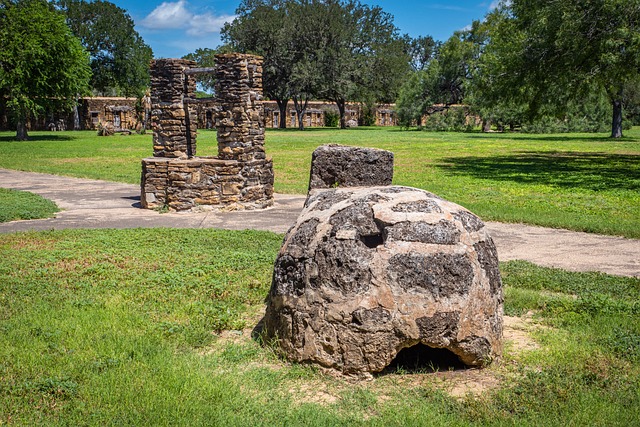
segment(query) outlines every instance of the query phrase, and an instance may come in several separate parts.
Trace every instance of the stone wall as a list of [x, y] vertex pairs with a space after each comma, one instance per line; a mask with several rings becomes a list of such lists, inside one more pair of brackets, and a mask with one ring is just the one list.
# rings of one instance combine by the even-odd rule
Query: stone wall
[[195, 89], [194, 79], [190, 75], [198, 70], [192, 69], [195, 64], [189, 61], [174, 59], [152, 61], [152, 122], [154, 133], [154, 158], [142, 159], [142, 182], [141, 201], [144, 208], [167, 208], [174, 211], [183, 211], [206, 208], [245, 209], [262, 209], [273, 204], [273, 167], [264, 150], [264, 123], [262, 101], [262, 59], [253, 55], [229, 54], [216, 56], [216, 70], [218, 99], [215, 118], [218, 135], [219, 157], [196, 157], [196, 107], [192, 102]]
[[185, 70], [192, 68], [197, 64], [193, 61], [178, 59], [159, 59], [151, 62], [151, 118], [153, 131], [153, 157], [187, 158], [196, 155], [196, 130], [197, 116], [194, 108], [189, 108], [188, 101], [195, 98], [196, 83], [194, 78], [185, 74]]
[[270, 160], [262, 160], [243, 162], [208, 157], [196, 157], [189, 159], [175, 159], [163, 158], [143, 159], [143, 206], [147, 208], [160, 208], [165, 207], [173, 211], [183, 211], [212, 208], [224, 206], [228, 209], [257, 209], [269, 207], [273, 202], [273, 174]]
[[215, 84], [216, 100], [219, 106], [216, 116], [216, 123], [218, 146], [218, 154], [221, 159], [231, 159], [248, 161], [266, 158], [264, 147], [264, 113], [262, 101], [262, 59], [255, 56], [247, 55], [227, 54], [229, 55], [216, 55], [216, 80]]

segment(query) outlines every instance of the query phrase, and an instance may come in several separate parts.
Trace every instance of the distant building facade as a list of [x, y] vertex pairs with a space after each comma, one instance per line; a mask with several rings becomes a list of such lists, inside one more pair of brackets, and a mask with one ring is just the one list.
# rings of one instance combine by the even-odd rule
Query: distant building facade
[[[335, 103], [319, 101], [309, 101], [303, 120], [304, 126], [312, 128], [325, 126], [325, 115], [328, 110], [338, 115], [338, 109]], [[216, 127], [213, 119], [217, 106], [213, 100], [207, 101], [201, 101], [198, 104], [198, 128], [209, 129]], [[395, 104], [380, 104], [376, 110], [376, 115], [375, 126], [396, 126], [398, 122], [395, 110]], [[275, 101], [264, 101], [265, 128], [278, 128], [280, 123], [280, 111]], [[363, 110], [361, 104], [357, 103], [348, 103], [345, 110], [346, 120], [348, 121], [352, 120], [361, 124], [363, 116]], [[286, 124], [287, 128], [298, 128], [298, 115], [294, 107], [293, 101], [287, 104], [286, 119]]]
[[[77, 119], [80, 130], [96, 130], [100, 124], [111, 124], [116, 130], [125, 129], [135, 129], [141, 119], [145, 109], [144, 100], [140, 112], [136, 111], [137, 98], [119, 97], [87, 97], [80, 99], [77, 111]], [[72, 130], [76, 128], [76, 113], [72, 111], [51, 111], [30, 120], [27, 126], [29, 130]], [[13, 130], [5, 104], [0, 102], [0, 130]]]
[[[100, 124], [113, 126], [116, 130], [135, 129], [149, 112], [149, 99], [143, 99], [142, 105], [136, 106], [137, 98], [113, 97], [81, 97], [77, 112], [80, 130], [97, 130]], [[31, 120], [28, 125], [28, 130], [74, 130], [75, 112], [60, 111], [49, 112]], [[304, 126], [312, 128], [325, 126], [325, 115], [328, 110], [338, 115], [338, 108], [334, 103], [319, 101], [310, 101], [303, 120]], [[215, 112], [218, 107], [213, 100], [205, 99], [197, 103], [198, 119], [197, 127], [201, 129], [215, 129]], [[379, 104], [376, 110], [375, 126], [397, 126], [398, 122], [394, 104]], [[275, 101], [264, 101], [265, 128], [278, 128], [280, 121], [280, 111]], [[362, 124], [363, 114], [362, 104], [348, 102], [345, 113], [347, 121], [352, 121]], [[292, 102], [288, 102], [286, 116], [286, 124], [288, 128], [298, 128], [298, 115]], [[4, 105], [0, 102], [0, 130], [12, 130], [13, 128], [8, 117], [8, 113]]]

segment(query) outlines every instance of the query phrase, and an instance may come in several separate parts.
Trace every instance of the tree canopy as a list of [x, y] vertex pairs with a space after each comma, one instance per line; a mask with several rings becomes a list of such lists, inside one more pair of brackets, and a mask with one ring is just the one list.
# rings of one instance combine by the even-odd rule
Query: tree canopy
[[149, 85], [149, 65], [153, 56], [151, 48], [144, 41], [134, 28], [134, 22], [125, 10], [108, 1], [98, 0], [89, 2], [82, 0], [57, 0], [57, 5], [66, 15], [67, 22], [73, 33], [79, 38], [91, 57], [91, 67], [92, 73], [91, 86], [97, 93], [109, 95], [118, 95], [143, 97]]
[[244, 0], [237, 10], [238, 18], [223, 29], [223, 39], [240, 51], [264, 56], [264, 86], [266, 95], [278, 102], [283, 120], [287, 101], [293, 97], [299, 116], [311, 96], [336, 102], [341, 115], [341, 126], [345, 126], [345, 102], [350, 101], [363, 101], [371, 98], [388, 102], [395, 100], [401, 81], [408, 69], [408, 49], [393, 22], [393, 17], [377, 6], [371, 7], [354, 0]]
[[61, 107], [72, 108], [76, 95], [86, 93], [91, 73], [88, 56], [78, 39], [74, 37], [66, 23], [63, 15], [54, 9], [52, 5], [45, 0], [22, 0], [18, 1], [2, 0], [0, 4], [0, 96], [6, 97], [8, 108], [17, 124], [17, 138], [23, 140], [28, 138], [26, 124], [29, 118], [45, 112], [48, 108]]
[[632, 82], [637, 82], [640, 77], [640, 0], [585, 0], [578, 2], [568, 2], [560, 0], [514, 0], [503, 4], [494, 14], [495, 25], [491, 32], [491, 39], [485, 51], [483, 69], [484, 89], [481, 94], [488, 99], [509, 100], [520, 99], [525, 101], [526, 112], [531, 117], [546, 113], [564, 113], [572, 101], [583, 99], [590, 94], [602, 91], [606, 94], [613, 108], [612, 137], [622, 137], [622, 108], [625, 97], [625, 88]]
[[[469, 31], [457, 32], [444, 43], [435, 45], [435, 51], [430, 54], [424, 66], [417, 69], [401, 88], [397, 102], [398, 115], [400, 123], [404, 126], [408, 126], [412, 123], [421, 124], [423, 117], [448, 109], [450, 106], [461, 103], [465, 100], [468, 81], [471, 75], [474, 62], [477, 55], [476, 46], [469, 36]], [[415, 43], [422, 43], [418, 39]]]

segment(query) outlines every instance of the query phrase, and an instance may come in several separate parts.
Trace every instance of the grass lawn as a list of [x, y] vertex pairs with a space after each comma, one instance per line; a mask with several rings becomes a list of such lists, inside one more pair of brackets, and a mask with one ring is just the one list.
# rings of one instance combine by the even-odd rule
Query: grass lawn
[[[612, 140], [603, 134], [569, 134], [547, 135], [460, 133], [435, 133], [412, 131], [401, 131], [397, 128], [363, 128], [344, 130], [315, 128], [302, 132], [295, 130], [267, 130], [267, 153], [273, 157], [276, 176], [275, 187], [278, 192], [304, 194], [307, 187], [311, 153], [318, 145], [336, 143], [384, 148], [395, 152], [395, 183], [426, 189], [465, 206], [487, 220], [524, 223], [640, 238], [640, 127], [627, 131], [624, 140]], [[31, 132], [32, 140], [28, 142], [15, 142], [13, 132], [1, 132], [0, 137], [0, 167], [132, 183], [138, 183], [140, 178], [140, 159], [152, 154], [151, 135], [97, 137], [94, 132]], [[198, 139], [198, 154], [203, 155], [216, 155], [215, 131], [200, 131]]]
[[27, 192], [0, 188], [0, 223], [17, 220], [26, 220], [52, 217], [59, 209], [55, 203], [38, 195]]
[[[140, 229], [136, 230], [76, 230], [6, 234], [0, 236], [0, 425], [154, 425], [353, 426], [503, 425], [507, 426], [636, 425], [640, 417], [640, 280], [596, 274], [581, 274], [537, 267], [521, 261], [501, 265], [506, 292], [505, 307], [507, 315], [522, 317], [507, 343], [503, 360], [484, 371], [393, 372], [365, 382], [350, 382], [324, 375], [311, 367], [288, 364], [238, 330], [252, 328], [260, 317], [270, 282], [272, 264], [283, 236], [266, 232], [199, 230]], [[451, 386], [485, 384], [483, 393], [451, 395]]]

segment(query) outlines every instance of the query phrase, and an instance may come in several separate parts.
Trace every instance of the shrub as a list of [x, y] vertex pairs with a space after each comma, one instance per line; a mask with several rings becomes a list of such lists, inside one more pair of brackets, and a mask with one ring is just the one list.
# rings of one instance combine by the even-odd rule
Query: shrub
[[367, 102], [362, 105], [362, 114], [359, 125], [364, 126], [376, 126], [376, 117], [377, 107], [375, 103]]
[[327, 109], [325, 110], [324, 111], [324, 125], [327, 127], [338, 127], [340, 118], [339, 113], [335, 111], [332, 109]]
[[109, 136], [114, 135], [115, 130], [114, 129], [113, 125], [109, 123], [103, 124], [101, 121], [98, 125], [97, 135], [100, 136]]
[[459, 132], [472, 130], [474, 126], [473, 120], [469, 117], [467, 108], [461, 107], [455, 107], [429, 115], [421, 129], [431, 131], [455, 131]]

